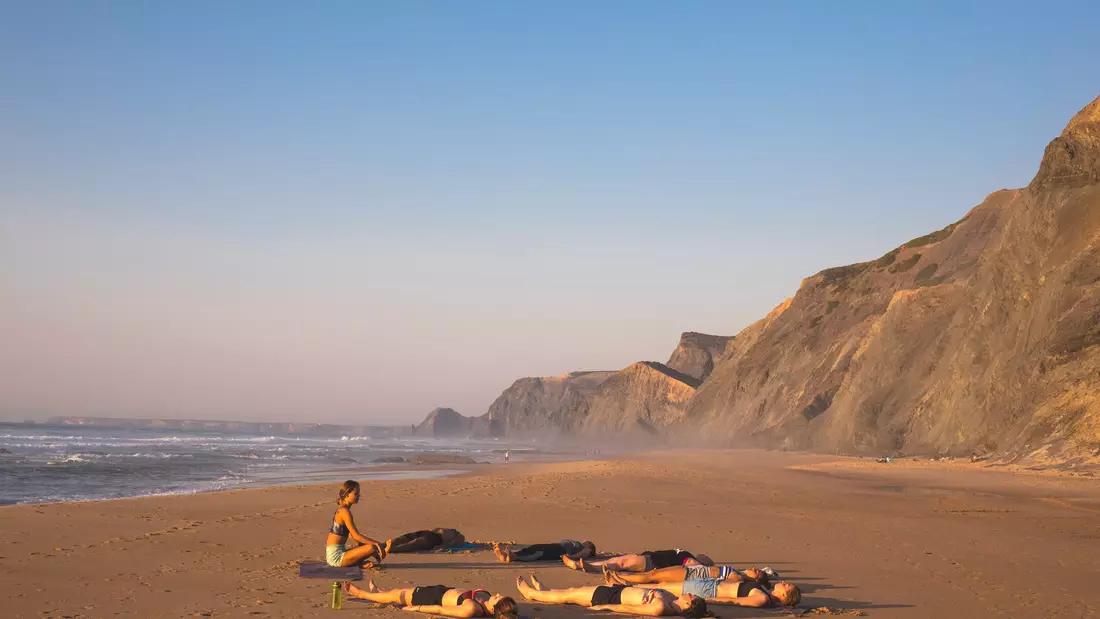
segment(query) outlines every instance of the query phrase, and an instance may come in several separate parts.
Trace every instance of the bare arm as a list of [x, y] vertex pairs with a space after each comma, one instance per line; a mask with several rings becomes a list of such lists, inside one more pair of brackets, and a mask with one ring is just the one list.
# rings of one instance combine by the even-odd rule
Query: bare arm
[[470, 603], [469, 600], [464, 600], [462, 604], [457, 606], [422, 605], [412, 606], [405, 606], [402, 610], [408, 611], [434, 614], [465, 619], [475, 617], [478, 613], [475, 604]]
[[664, 604], [629, 605], [620, 604], [616, 605], [604, 605], [592, 606], [590, 610], [603, 611], [607, 611], [649, 616], [661, 616], [664, 612]]
[[746, 597], [709, 599], [708, 603], [722, 604], [746, 607], [765, 607], [769, 605], [770, 599], [765, 595], [750, 595]]
[[361, 534], [358, 530], [354, 522], [350, 509], [346, 509], [341, 512], [344, 519], [344, 523], [348, 528], [350, 537], [361, 544], [368, 545], [372, 545], [378, 548], [380, 553], [383, 552], [382, 544]]

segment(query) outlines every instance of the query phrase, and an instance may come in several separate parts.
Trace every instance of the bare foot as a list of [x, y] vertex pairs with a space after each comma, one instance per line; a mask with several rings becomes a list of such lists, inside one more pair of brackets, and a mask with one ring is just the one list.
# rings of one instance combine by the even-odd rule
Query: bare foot
[[516, 586], [519, 591], [524, 597], [526, 599], [530, 599], [530, 591], [533, 589], [523, 580], [522, 576], [517, 576]]
[[392, 550], [393, 541], [391, 537], [391, 539], [387, 539], [384, 546], [384, 553], [389, 554]]
[[562, 555], [561, 558], [564, 564], [571, 569], [575, 570], [580, 569], [578, 562], [570, 558], [566, 555]]
[[576, 561], [579, 566], [580, 571], [584, 572], [588, 572], [588, 569], [584, 562], [584, 558], [580, 558]]
[[539, 591], [545, 590], [542, 584], [535, 575], [531, 574], [530, 577], [531, 583], [533, 588]]
[[373, 579], [368, 579], [367, 586], [367, 591], [373, 593], [379, 592], [378, 591], [378, 589], [373, 581]]
[[499, 543], [494, 543], [492, 548], [494, 553], [497, 557], [500, 562], [506, 563], [510, 562], [510, 552], [507, 552], [503, 545]]
[[342, 584], [342, 588], [346, 595], [355, 598], [362, 598], [363, 590], [350, 583], [349, 581], [344, 581]]
[[602, 571], [604, 578], [605, 582], [610, 585], [610, 584], [614, 584], [613, 573], [606, 566], [602, 566]]

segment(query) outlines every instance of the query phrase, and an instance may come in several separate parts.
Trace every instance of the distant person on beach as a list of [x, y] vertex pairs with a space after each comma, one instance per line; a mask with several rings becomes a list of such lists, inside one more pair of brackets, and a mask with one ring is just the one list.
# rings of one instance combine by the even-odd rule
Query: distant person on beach
[[703, 598], [693, 595], [674, 595], [658, 588], [645, 589], [623, 585], [574, 587], [563, 589], [546, 589], [538, 579], [532, 574], [530, 586], [521, 577], [517, 577], [517, 588], [526, 599], [545, 604], [572, 604], [598, 610], [649, 616], [681, 616], [692, 619], [713, 616], [707, 610], [707, 604]]
[[528, 545], [518, 550], [513, 550], [510, 544], [493, 543], [493, 550], [499, 560], [504, 563], [517, 562], [556, 561], [567, 558], [577, 560], [596, 556], [596, 545], [591, 541], [563, 540], [557, 543]]
[[609, 584], [643, 584], [681, 582], [687, 580], [716, 579], [731, 582], [756, 582], [765, 585], [778, 578], [778, 574], [771, 568], [758, 569], [754, 567], [742, 571], [728, 565], [700, 565], [695, 565], [667, 567], [639, 573], [633, 573], [609, 570], [605, 565], [603, 569], [605, 578]]
[[[386, 552], [380, 543], [361, 534], [356, 527], [350, 507], [360, 501], [360, 484], [352, 480], [346, 480], [339, 491], [338, 508], [334, 514], [332, 524], [327, 534], [326, 545], [326, 564], [335, 567], [346, 567], [366, 564], [373, 565], [381, 562]], [[348, 549], [346, 545], [349, 536], [361, 545]]]
[[401, 606], [403, 610], [460, 618], [489, 617], [496, 619], [518, 619], [518, 607], [513, 598], [491, 593], [483, 589], [465, 590], [442, 585], [384, 590], [378, 590], [372, 579], [368, 581], [366, 590], [359, 588], [349, 582], [343, 582], [343, 589], [347, 596], [379, 603], [387, 603]]
[[670, 567], [698, 565], [709, 566], [714, 565], [713, 561], [705, 555], [696, 555], [681, 549], [669, 550], [647, 551], [640, 554], [626, 554], [599, 561], [586, 561], [582, 558], [562, 557], [562, 561], [571, 569], [588, 572], [599, 572], [606, 568], [611, 571], [644, 572]]
[[662, 590], [674, 595], [693, 595], [701, 597], [712, 603], [751, 607], [771, 607], [779, 605], [794, 607], [801, 601], [801, 593], [797, 586], [785, 581], [777, 582], [770, 590], [764, 585], [754, 582], [733, 582], [715, 579], [700, 579], [654, 584], [644, 584], [632, 585], [637, 588]]
[[460, 546], [466, 543], [465, 537], [458, 531], [454, 529], [438, 528], [431, 530], [422, 530], [404, 534], [386, 541], [385, 546], [386, 553], [408, 553], [420, 551], [450, 548]]
[[508, 450], [507, 449], [504, 455], [504, 462], [505, 464], [509, 463], [510, 459], [510, 451]]

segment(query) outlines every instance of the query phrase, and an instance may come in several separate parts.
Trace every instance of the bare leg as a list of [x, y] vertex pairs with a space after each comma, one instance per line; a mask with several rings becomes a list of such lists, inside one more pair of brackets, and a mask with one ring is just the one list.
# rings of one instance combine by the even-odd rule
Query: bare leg
[[670, 582], [676, 582], [685, 580], [687, 575], [687, 569], [683, 567], [674, 567], [662, 568], [638, 573], [618, 572], [619, 580], [616, 581], [622, 584], [636, 584]]
[[353, 566], [367, 563], [374, 565], [381, 562], [381, 557], [379, 556], [377, 547], [370, 545], [362, 545], [346, 551], [341, 561], [341, 567]]
[[348, 596], [352, 597], [380, 603], [387, 603], [405, 605], [411, 600], [413, 589], [409, 588], [402, 589], [380, 590], [374, 585], [373, 580], [368, 580], [368, 584], [366, 589], [359, 588], [349, 582], [343, 582], [343, 588]]
[[522, 595], [527, 599], [533, 601], [552, 604], [573, 604], [583, 606], [590, 606], [591, 597], [596, 587], [577, 587], [565, 589], [544, 589], [537, 578], [531, 577], [534, 586], [526, 584], [522, 577], [517, 577], [517, 587]]
[[583, 559], [574, 560], [567, 557], [563, 557], [563, 563], [571, 568], [576, 570], [598, 572], [605, 566], [612, 571], [644, 572], [647, 565], [646, 557], [641, 555], [631, 554], [627, 554], [600, 561], [587, 561]]

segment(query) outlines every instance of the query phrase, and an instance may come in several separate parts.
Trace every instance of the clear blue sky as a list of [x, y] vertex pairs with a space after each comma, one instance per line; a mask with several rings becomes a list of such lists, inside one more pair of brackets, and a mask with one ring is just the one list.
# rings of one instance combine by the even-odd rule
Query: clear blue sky
[[477, 415], [516, 378], [666, 359], [683, 330], [733, 334], [794, 293], [801, 279], [823, 268], [877, 257], [900, 243], [955, 221], [993, 190], [1027, 184], [1046, 144], [1100, 89], [1100, 3], [662, 2], [358, 2], [290, 3], [246, 2], [8, 2], [0, 24], [0, 419], [66, 414], [385, 422], [415, 421], [438, 405]]

